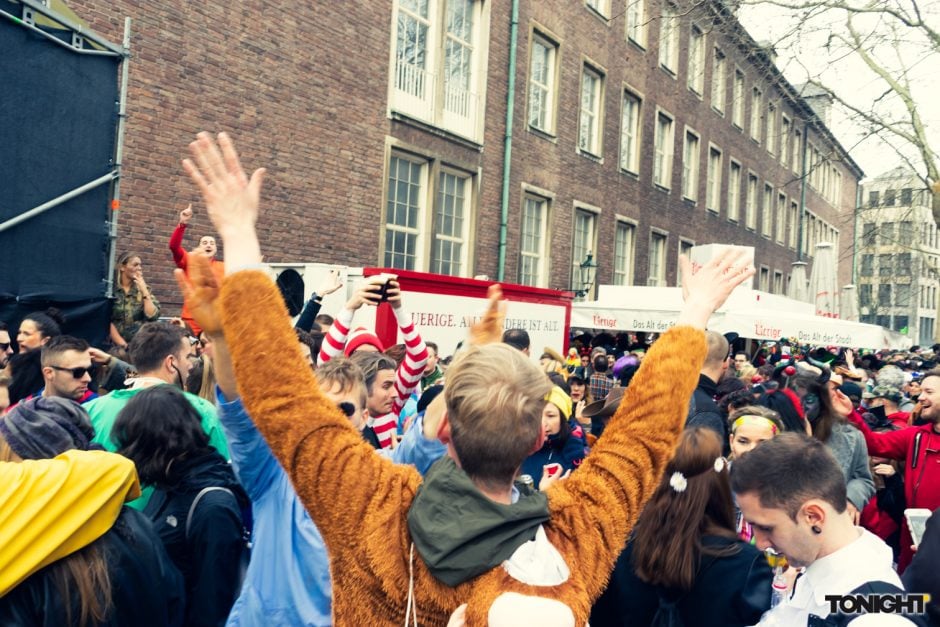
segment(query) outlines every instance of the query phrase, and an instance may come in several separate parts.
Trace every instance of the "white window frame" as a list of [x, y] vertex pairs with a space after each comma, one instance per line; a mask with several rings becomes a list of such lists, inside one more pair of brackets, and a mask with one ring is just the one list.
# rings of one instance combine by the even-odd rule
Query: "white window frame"
[[756, 86], [752, 88], [751, 97], [751, 113], [749, 133], [752, 140], [759, 144], [761, 143], [762, 127], [763, 101], [763, 93], [761, 89]]
[[592, 11], [605, 20], [609, 20], [611, 16], [611, 0], [585, 0], [585, 5]]
[[783, 277], [783, 273], [778, 270], [773, 270], [772, 279], [772, 293], [781, 295], [785, 294], [784, 288]]
[[766, 293], [770, 293], [770, 267], [763, 265], [759, 266], [758, 285], [758, 290]]
[[[628, 88], [622, 89], [621, 110], [620, 151], [619, 166], [623, 170], [639, 176], [640, 155], [642, 136], [642, 123], [643, 97], [636, 92]], [[628, 101], [633, 102], [632, 110], [633, 116], [628, 120], [626, 105]]]
[[769, 240], [772, 236], [773, 214], [775, 203], [774, 189], [772, 185], [765, 181], [761, 197], [761, 235]]
[[760, 180], [757, 174], [749, 169], [747, 174], [745, 188], [745, 227], [756, 232], [757, 228], [757, 205], [760, 200]]
[[[559, 47], [557, 43], [540, 30], [532, 30], [532, 44], [530, 48], [528, 93], [527, 121], [528, 127], [553, 136], [555, 132], [557, 104], [557, 81], [559, 61]], [[537, 46], [548, 50], [546, 63], [547, 77], [547, 82], [543, 84], [534, 78], [534, 54]], [[544, 127], [533, 122], [532, 116], [535, 103], [540, 101], [535, 98], [535, 90], [545, 93], [544, 110]]]
[[[429, 172], [431, 164], [428, 159], [396, 151], [391, 154], [388, 163], [388, 172], [386, 178], [386, 191], [382, 248], [383, 266], [420, 271], [425, 268], [425, 238], [429, 199]], [[414, 227], [389, 221], [388, 206], [391, 201], [391, 195], [394, 191], [396, 203], [399, 199], [397, 197], [398, 185], [393, 186], [390, 180], [392, 176], [392, 166], [396, 158], [420, 167], [417, 191], [413, 196], [417, 203], [407, 205], [413, 207], [417, 214]], [[403, 233], [405, 238], [414, 238], [413, 266], [409, 268], [407, 264], [401, 265], [394, 259], [398, 256], [406, 257], [408, 252], [400, 252], [396, 249], [389, 251], [388, 238], [390, 233]], [[409, 181], [409, 185], [415, 186], [413, 181]], [[412, 191], [407, 197], [412, 198]]]
[[648, 31], [646, 20], [646, 4], [647, 0], [626, 0], [625, 34], [627, 41], [632, 42], [645, 50], [647, 44]]
[[663, 0], [660, 22], [659, 55], [659, 63], [661, 68], [674, 78], [678, 75], [678, 68], [680, 25], [677, 8], [667, 0]]
[[[654, 184], [666, 190], [671, 189], [673, 163], [675, 140], [675, 117], [664, 110], [657, 107], [654, 120], [654, 159], [652, 177]], [[665, 118], [668, 122], [665, 128], [665, 132], [661, 131], [660, 118]]]
[[779, 245], [785, 245], [786, 241], [786, 218], [788, 203], [786, 194], [778, 189], [777, 196], [777, 203], [775, 215], [776, 221], [774, 224], [775, 240]]
[[[474, 180], [472, 175], [449, 167], [441, 167], [438, 174], [433, 213], [431, 217], [430, 241], [431, 247], [428, 266], [430, 272], [445, 275], [463, 277], [471, 276], [470, 269], [470, 255], [473, 212], [473, 186]], [[463, 188], [461, 227], [459, 233], [455, 235], [442, 233], [441, 215], [441, 207], [442, 197], [445, 193], [444, 182], [444, 177], [452, 177], [461, 181]], [[459, 269], [456, 273], [452, 272], [446, 272], [443, 263], [443, 256], [439, 257], [436, 250], [440, 245], [443, 249], [443, 243], [456, 244], [460, 246], [460, 252], [456, 261], [451, 256], [450, 263], [459, 265]]]
[[780, 159], [781, 163], [785, 168], [789, 168], [791, 157], [791, 143], [793, 130], [793, 126], [791, 118], [781, 111], [781, 152]]
[[[735, 222], [739, 222], [741, 213], [742, 184], [744, 180], [744, 171], [741, 163], [732, 158], [729, 161], [729, 176], [728, 199], [728, 219]], [[737, 176], [734, 175], [736, 170]]]
[[792, 159], [791, 169], [795, 174], [800, 175], [801, 173], [803, 135], [802, 131], [794, 126], [793, 132]]
[[703, 30], [693, 23], [690, 27], [690, 34], [688, 52], [687, 87], [700, 98], [703, 98], [704, 88], [706, 37]]
[[776, 158], [777, 142], [777, 124], [778, 114], [776, 104], [768, 101], [767, 106], [766, 133], [765, 146], [768, 152]]
[[680, 237], [679, 240], [677, 252], [676, 279], [676, 287], [682, 287], [682, 274], [680, 270], [681, 266], [680, 260], [685, 252], [688, 252], [689, 257], [691, 260], [691, 250], [695, 245], [694, 241], [686, 238]]
[[[721, 204], [723, 176], [723, 154], [720, 148], [713, 144], [709, 143], [708, 148], [707, 174], [706, 187], [706, 208], [715, 213], [720, 213]], [[717, 162], [715, 159], [715, 154], [717, 154]]]
[[746, 78], [744, 72], [736, 66], [733, 74], [732, 105], [732, 124], [739, 129], [743, 131], [744, 125], [745, 109], [746, 87]]
[[[585, 153], [598, 158], [602, 156], [604, 83], [605, 76], [602, 70], [587, 62], [583, 62], [582, 67], [579, 96], [578, 152]], [[584, 99], [588, 76], [593, 79], [593, 110], [586, 110]], [[586, 117], [590, 123], [590, 132], [585, 140], [584, 127]]]
[[[580, 265], [585, 259], [587, 254], [597, 255], [597, 243], [599, 218], [601, 212], [599, 208], [576, 201], [574, 205], [574, 211], [572, 223], [572, 256], [569, 283], [573, 288], [581, 289], [578, 283], [580, 280]], [[587, 241], [578, 241], [578, 221], [581, 216], [590, 217], [590, 232]], [[596, 281], [591, 287], [592, 293], [596, 288]]]
[[697, 204], [700, 173], [701, 153], [701, 136], [693, 129], [687, 126], [684, 127], [683, 146], [682, 197]]
[[[614, 240], [614, 260], [612, 281], [614, 285], [628, 286], [633, 284], [636, 244], [637, 222], [618, 215], [616, 218]], [[626, 238], [623, 242], [624, 251], [621, 251], [621, 232], [626, 233]]]
[[[524, 188], [523, 205], [520, 220], [520, 249], [517, 277], [520, 284], [538, 287], [548, 287], [548, 256], [547, 251], [549, 232], [548, 223], [553, 199]], [[538, 209], [540, 216], [537, 238], [538, 242], [535, 251], [526, 250], [525, 239], [527, 234], [526, 219], [527, 206], [530, 202], [539, 205]], [[533, 283], [527, 282], [525, 270], [525, 259], [531, 259], [535, 266], [535, 279]]]
[[727, 73], [728, 59], [720, 48], [716, 47], [713, 49], [712, 64], [711, 93], [711, 106], [713, 110], [723, 116], [726, 107], [727, 87]]
[[788, 243], [788, 247], [795, 250], [797, 242], [797, 232], [799, 216], [799, 206], [796, 200], [791, 200], [789, 206]]
[[[490, 3], [477, 0], [471, 2], [471, 33], [466, 41], [447, 31], [448, 0], [428, 2], [428, 16], [418, 15], [396, 0], [393, 6], [390, 50], [389, 113], [396, 112], [477, 142], [482, 142], [485, 108], [485, 93], [487, 78]], [[424, 35], [425, 46], [423, 67], [407, 61], [400, 62], [398, 44], [400, 15], [420, 23], [427, 29]], [[451, 73], [445, 71], [447, 50], [469, 49], [467, 85], [450, 84], [446, 79]]]
[[[648, 252], [648, 262], [647, 285], [665, 287], [667, 274], [666, 270], [666, 253], [668, 246], [668, 232], [653, 228], [651, 228], [649, 239]], [[654, 252], [654, 241], [661, 242], [661, 249]], [[654, 258], [657, 258], [655, 265], [658, 271], [658, 276], [653, 276], [654, 262]]]

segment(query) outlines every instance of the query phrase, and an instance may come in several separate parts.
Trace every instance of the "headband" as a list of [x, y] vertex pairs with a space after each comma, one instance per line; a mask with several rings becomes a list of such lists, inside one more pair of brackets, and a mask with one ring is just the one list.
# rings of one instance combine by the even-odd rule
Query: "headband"
[[778, 426], [771, 420], [763, 416], [751, 415], [742, 415], [735, 420], [732, 426], [731, 433], [734, 434], [740, 426], [746, 423], [759, 426], [769, 427], [775, 437], [778, 433]]

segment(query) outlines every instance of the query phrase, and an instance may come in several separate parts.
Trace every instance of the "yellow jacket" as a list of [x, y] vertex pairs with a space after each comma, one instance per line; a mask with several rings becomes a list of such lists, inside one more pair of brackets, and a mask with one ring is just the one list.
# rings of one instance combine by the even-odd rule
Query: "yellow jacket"
[[88, 545], [109, 530], [117, 518], [126, 499], [139, 497], [140, 491], [135, 467], [131, 461], [118, 455], [101, 451], [85, 451], [71, 450], [53, 459], [0, 463], [0, 598], [34, 572]]
[[418, 625], [445, 625], [456, 607], [467, 602], [466, 625], [486, 625], [495, 601], [504, 593], [559, 601], [571, 609], [572, 624], [585, 625], [593, 601], [599, 596], [640, 510], [657, 485], [681, 433], [706, 350], [704, 332], [689, 327], [673, 328], [654, 344], [601, 439], [576, 473], [547, 492], [550, 519], [542, 526], [552, 546], [562, 555], [571, 575], [560, 585], [534, 586], [516, 580], [501, 566], [451, 588], [435, 579], [416, 550], [409, 561], [412, 542], [406, 517], [423, 479], [412, 466], [398, 466], [376, 454], [318, 388], [313, 372], [304, 363], [282, 298], [273, 281], [260, 271], [242, 271], [225, 278], [221, 295], [222, 316], [242, 400], [322, 534], [329, 552], [334, 594], [333, 608], [336, 625], [402, 626], [409, 594], [409, 572], [412, 567]]

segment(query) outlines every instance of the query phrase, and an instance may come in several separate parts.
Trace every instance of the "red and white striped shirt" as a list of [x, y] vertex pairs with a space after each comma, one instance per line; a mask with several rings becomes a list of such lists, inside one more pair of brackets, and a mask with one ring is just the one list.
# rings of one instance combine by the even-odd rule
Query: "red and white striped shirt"
[[[393, 309], [406, 349], [405, 357], [396, 371], [395, 386], [397, 393], [391, 412], [381, 416], [374, 416], [370, 418], [369, 424], [375, 431], [382, 448], [390, 448], [396, 433], [398, 417], [405, 404], [414, 390], [419, 386], [428, 357], [426, 344], [414, 327], [409, 314], [402, 308]], [[318, 359], [320, 365], [337, 356], [343, 355], [355, 311], [344, 308], [335, 319], [322, 343]]]

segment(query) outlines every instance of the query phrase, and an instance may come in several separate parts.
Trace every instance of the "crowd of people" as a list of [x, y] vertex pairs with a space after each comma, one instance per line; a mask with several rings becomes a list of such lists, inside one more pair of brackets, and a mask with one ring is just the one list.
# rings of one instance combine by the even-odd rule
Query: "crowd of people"
[[[183, 246], [193, 207], [182, 210], [169, 245], [184, 303], [180, 319], [166, 322], [134, 252], [119, 257], [107, 352], [63, 332], [69, 325], [57, 311], [34, 312], [21, 321], [14, 341], [6, 324], [0, 330], [0, 625], [666, 625], [670, 626], [940, 624], [938, 604], [857, 617], [828, 603], [827, 595], [940, 595], [940, 522], [934, 513], [923, 530], [912, 529], [906, 511], [940, 509], [940, 370], [931, 370], [939, 348], [857, 356], [850, 350], [777, 344], [749, 348], [745, 339], [705, 330], [709, 317], [754, 269], [732, 251], [696, 270], [682, 260], [685, 302], [676, 327], [658, 336], [578, 332], [564, 357], [549, 347], [536, 354], [524, 329], [503, 329], [505, 306], [498, 286], [491, 287], [488, 308], [456, 355], [445, 356], [413, 326], [399, 283], [384, 275], [363, 280], [340, 311], [322, 313], [322, 297], [343, 287], [332, 274], [292, 322], [277, 286], [264, 270], [256, 228], [264, 170], [245, 174], [229, 137], [199, 134], [184, 165], [226, 250], [221, 262], [214, 235], [203, 235], [193, 251]], [[390, 306], [402, 343], [391, 347], [354, 320], [360, 309]]]

